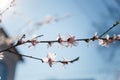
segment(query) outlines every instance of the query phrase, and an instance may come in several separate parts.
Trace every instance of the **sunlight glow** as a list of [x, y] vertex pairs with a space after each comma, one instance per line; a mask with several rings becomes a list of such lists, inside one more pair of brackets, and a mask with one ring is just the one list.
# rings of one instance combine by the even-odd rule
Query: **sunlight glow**
[[13, 0], [0, 0], [0, 12], [1, 12], [7, 8], [10, 4], [10, 2]]

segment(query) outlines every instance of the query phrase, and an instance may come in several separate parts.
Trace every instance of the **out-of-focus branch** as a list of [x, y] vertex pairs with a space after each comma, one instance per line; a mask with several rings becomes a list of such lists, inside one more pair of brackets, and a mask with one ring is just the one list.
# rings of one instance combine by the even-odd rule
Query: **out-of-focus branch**
[[2, 15], [12, 7], [13, 7], [14, 3], [15, 5], [15, 0], [12, 0], [8, 6], [8, 7], [3, 10], [0, 14], [1, 15]]
[[[11, 43], [15, 41], [17, 39], [24, 34], [26, 34], [28, 36], [32, 35], [32, 34], [43, 26], [48, 24], [57, 23], [65, 19], [70, 17], [72, 15], [68, 14], [64, 14], [66, 15], [58, 16], [59, 17], [51, 16], [45, 16], [45, 18], [44, 19], [40, 21], [34, 22], [30, 19], [25, 20], [27, 19], [25, 18], [28, 17], [24, 15], [23, 21], [26, 21], [25, 23], [27, 23], [20, 29], [20, 33], [15, 35], [9, 39], [10, 44]], [[29, 26], [29, 28], [25, 27], [27, 28], [22, 28], [26, 26]], [[22, 16], [20, 15], [17, 16], [23, 17], [23, 14]], [[20, 14], [18, 13], [17, 13], [15, 14]]]
[[2, 18], [3, 14], [9, 10], [9, 9], [15, 5], [15, 0], [12, 0], [10, 3], [5, 9], [0, 12], [0, 24], [2, 22]]

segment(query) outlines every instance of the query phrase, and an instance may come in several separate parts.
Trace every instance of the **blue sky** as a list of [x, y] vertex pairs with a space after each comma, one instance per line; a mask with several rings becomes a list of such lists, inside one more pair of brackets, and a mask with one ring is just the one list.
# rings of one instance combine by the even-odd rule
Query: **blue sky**
[[[33, 28], [35, 23], [42, 21], [46, 16], [61, 17], [65, 16], [66, 15], [70, 15], [70, 17], [67, 17], [57, 22], [52, 23], [43, 25], [36, 28], [35, 32], [31, 32], [33, 33], [27, 36], [29, 39], [32, 35], [36, 34], [38, 35], [42, 34], [45, 35], [39, 39], [44, 40], [55, 40], [57, 37], [59, 33], [64, 36], [68, 36], [68, 34], [71, 34], [76, 36], [76, 38], [84, 38], [93, 36], [96, 31], [92, 26], [91, 21], [100, 20], [98, 13], [105, 12], [105, 10], [104, 6], [101, 1], [97, 0], [95, 0], [91, 2], [87, 0], [37, 0], [16, 0], [16, 6], [12, 8], [3, 15], [3, 21], [0, 25], [6, 30], [10, 37], [20, 33], [23, 29], [26, 33], [32, 26]], [[64, 47], [58, 48], [58, 44], [54, 44], [52, 47], [48, 48], [46, 44], [40, 44], [31, 49], [27, 47], [29, 46], [28, 45], [24, 45], [19, 47], [18, 48], [21, 54], [31, 55], [33, 56], [42, 58], [47, 55], [47, 52], [55, 52], [57, 55], [58, 60], [63, 58], [63, 56], [68, 59], [72, 59], [79, 56], [80, 60], [76, 63], [67, 65], [64, 69], [61, 64], [57, 64], [55, 65], [51, 68], [47, 65], [49, 64], [42, 63], [39, 61], [27, 58], [23, 58], [26, 60], [25, 61], [24, 63], [19, 63], [17, 67], [16, 72], [15, 80], [38, 80], [42, 79], [46, 80], [53, 79], [69, 79], [88, 78], [92, 78], [98, 80], [113, 80], [115, 76], [114, 71], [107, 70], [107, 69], [109, 65], [105, 63], [104, 62], [96, 49], [96, 43], [98, 47], [98, 42], [91, 42], [88, 47], [85, 42], [79, 42], [79, 45], [76, 47], [68, 48]], [[27, 24], [28, 21], [31, 21], [30, 25]], [[115, 67], [116, 66], [111, 66], [110, 69]], [[94, 6], [97, 5], [97, 7]]]

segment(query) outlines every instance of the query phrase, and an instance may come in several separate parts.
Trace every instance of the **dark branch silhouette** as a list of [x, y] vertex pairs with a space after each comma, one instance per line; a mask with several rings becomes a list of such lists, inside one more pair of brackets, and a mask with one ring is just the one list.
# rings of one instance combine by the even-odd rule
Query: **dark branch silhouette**
[[113, 24], [113, 26], [109, 28], [109, 29], [99, 36], [100, 37], [101, 37], [111, 30], [119, 24], [119, 22], [117, 20], [115, 24]]
[[79, 57], [76, 58], [72, 60], [67, 60], [61, 61], [57, 61], [55, 62], [59, 62], [63, 64], [66, 64], [75, 62], [79, 60]]

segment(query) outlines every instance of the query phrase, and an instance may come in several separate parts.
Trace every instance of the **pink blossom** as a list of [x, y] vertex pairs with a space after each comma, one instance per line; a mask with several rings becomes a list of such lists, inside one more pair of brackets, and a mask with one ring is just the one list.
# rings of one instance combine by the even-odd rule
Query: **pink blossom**
[[56, 54], [54, 53], [48, 53], [47, 57], [46, 57], [42, 59], [44, 61], [42, 62], [48, 63], [51, 68], [54, 62], [55, 62]]
[[33, 35], [31, 39], [28, 41], [33, 45], [31, 45], [28, 47], [34, 46], [40, 42], [36, 39], [39, 37], [44, 36], [42, 35], [38, 35], [40, 36]]
[[38, 41], [33, 39], [32, 41], [31, 39], [31, 44], [34, 46], [39, 43], [38, 42]]
[[69, 35], [71, 36], [67, 39], [67, 45], [68, 43], [67, 47], [70, 47], [68, 46], [72, 47], [72, 45], [77, 46], [78, 43], [76, 42], [75, 37], [76, 36], [73, 36]]
[[120, 35], [119, 33], [116, 37], [117, 41], [118, 40], [120, 39]]
[[107, 40], [99, 39], [98, 38], [99, 44], [99, 45], [103, 46], [108, 47], [110, 43], [111, 43], [115, 40], [111, 39], [107, 39], [109, 40], [105, 39]]
[[18, 41], [17, 44], [21, 44], [25, 43], [25, 39], [24, 41], [25, 37], [25, 33]]
[[[99, 37], [97, 32], [96, 31], [93, 37], [92, 36], [92, 41], [96, 40], [97, 38], [98, 40], [98, 36]], [[90, 40], [88, 39], [85, 40], [88, 44]]]
[[62, 44], [63, 41], [64, 43], [63, 39], [59, 33], [59, 35], [57, 39], [59, 44]]

